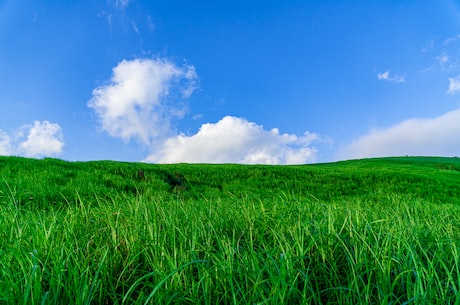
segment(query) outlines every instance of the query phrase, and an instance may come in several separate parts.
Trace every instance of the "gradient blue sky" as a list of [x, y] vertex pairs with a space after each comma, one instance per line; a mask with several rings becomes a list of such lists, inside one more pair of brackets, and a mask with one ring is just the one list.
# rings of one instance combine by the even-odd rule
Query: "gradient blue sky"
[[71, 160], [111, 160], [163, 162], [302, 163], [332, 161], [355, 158], [400, 155], [426, 155], [459, 156], [460, 151], [460, 6], [454, 1], [295, 1], [173, 1], [109, 0], [76, 1], [52, 0], [0, 0], [0, 155], [17, 155], [40, 158], [48, 156]]

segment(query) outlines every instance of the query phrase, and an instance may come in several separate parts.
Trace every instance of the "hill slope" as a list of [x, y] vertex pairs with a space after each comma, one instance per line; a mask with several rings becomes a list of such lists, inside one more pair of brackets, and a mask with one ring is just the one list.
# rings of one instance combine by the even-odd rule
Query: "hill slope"
[[83, 162], [67, 162], [55, 159], [36, 160], [12, 157], [0, 157], [0, 189], [3, 193], [12, 195], [22, 204], [33, 202], [37, 204], [57, 204], [65, 202], [69, 203], [77, 199], [94, 199], [95, 195], [106, 199], [115, 194], [136, 195], [175, 194], [184, 199], [202, 197], [217, 198], [227, 198], [242, 195], [249, 195], [256, 198], [265, 198], [279, 195], [283, 193], [294, 193], [300, 198], [315, 198], [322, 201], [343, 199], [349, 197], [362, 197], [378, 199], [380, 193], [393, 193], [427, 200], [438, 203], [457, 203], [460, 199], [460, 159], [456, 158], [415, 157], [366, 159], [324, 164], [293, 166], [274, 166], [225, 164], [219, 165], [197, 164], [184, 164], [162, 165], [105, 161]]

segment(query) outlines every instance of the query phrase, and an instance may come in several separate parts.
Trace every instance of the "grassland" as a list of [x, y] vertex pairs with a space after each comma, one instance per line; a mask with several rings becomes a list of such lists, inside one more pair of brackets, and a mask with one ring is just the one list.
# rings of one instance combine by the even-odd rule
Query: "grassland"
[[460, 158], [384, 158], [299, 166], [191, 165], [184, 164], [160, 165], [104, 161], [94, 162], [66, 162], [54, 159], [36, 160], [12, 157], [0, 157], [0, 304], [460, 304]]

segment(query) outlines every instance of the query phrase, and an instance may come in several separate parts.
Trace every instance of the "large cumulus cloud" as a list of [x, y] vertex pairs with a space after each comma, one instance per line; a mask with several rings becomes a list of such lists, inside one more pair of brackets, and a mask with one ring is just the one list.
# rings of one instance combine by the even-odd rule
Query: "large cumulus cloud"
[[316, 149], [310, 146], [313, 141], [318, 139], [317, 135], [306, 133], [300, 137], [294, 134], [281, 134], [278, 129], [265, 130], [262, 126], [238, 117], [226, 116], [216, 123], [204, 123], [196, 134], [189, 136], [182, 134], [166, 139], [146, 160], [151, 162], [166, 163], [186, 162], [191, 163], [227, 163], [268, 164], [299, 164], [315, 161]]
[[172, 123], [185, 115], [187, 108], [186, 101], [196, 89], [198, 77], [194, 67], [189, 65], [179, 66], [166, 59], [147, 59], [123, 60], [113, 69], [113, 73], [108, 83], [93, 90], [93, 96], [87, 105], [95, 111], [100, 122], [101, 128], [111, 136], [119, 138], [127, 142], [135, 138], [151, 151], [144, 161], [163, 163], [190, 162], [217, 163], [243, 163], [286, 164], [311, 162], [315, 160], [316, 150], [310, 144], [319, 137], [314, 134], [306, 133], [300, 136], [293, 134], [282, 134], [275, 128], [266, 131], [262, 126], [238, 117], [226, 116], [216, 123], [204, 123], [196, 134], [190, 135], [175, 132]]
[[185, 113], [187, 107], [180, 101], [188, 98], [196, 88], [197, 75], [193, 66], [187, 65], [180, 67], [165, 59], [138, 59], [134, 60], [123, 60], [113, 70], [113, 75], [108, 83], [93, 90], [93, 96], [87, 105], [94, 110], [100, 120], [101, 128], [113, 137], [118, 137], [126, 141], [136, 139], [148, 146], [154, 138], [166, 135], [171, 131], [170, 126], [171, 120], [181, 118]]

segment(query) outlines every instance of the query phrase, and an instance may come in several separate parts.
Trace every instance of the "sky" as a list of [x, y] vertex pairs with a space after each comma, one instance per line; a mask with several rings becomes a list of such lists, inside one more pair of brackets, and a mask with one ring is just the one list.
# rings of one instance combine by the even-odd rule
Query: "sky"
[[212, 163], [295, 164], [328, 162], [360, 158], [392, 156], [460, 156], [460, 2], [450, 0], [422, 1], [307, 0], [201, 1], [92, 0], [82, 1], [60, 0], [0, 0], [0, 154], [35, 158], [52, 157], [70, 161], [109, 160], [161, 163]]

